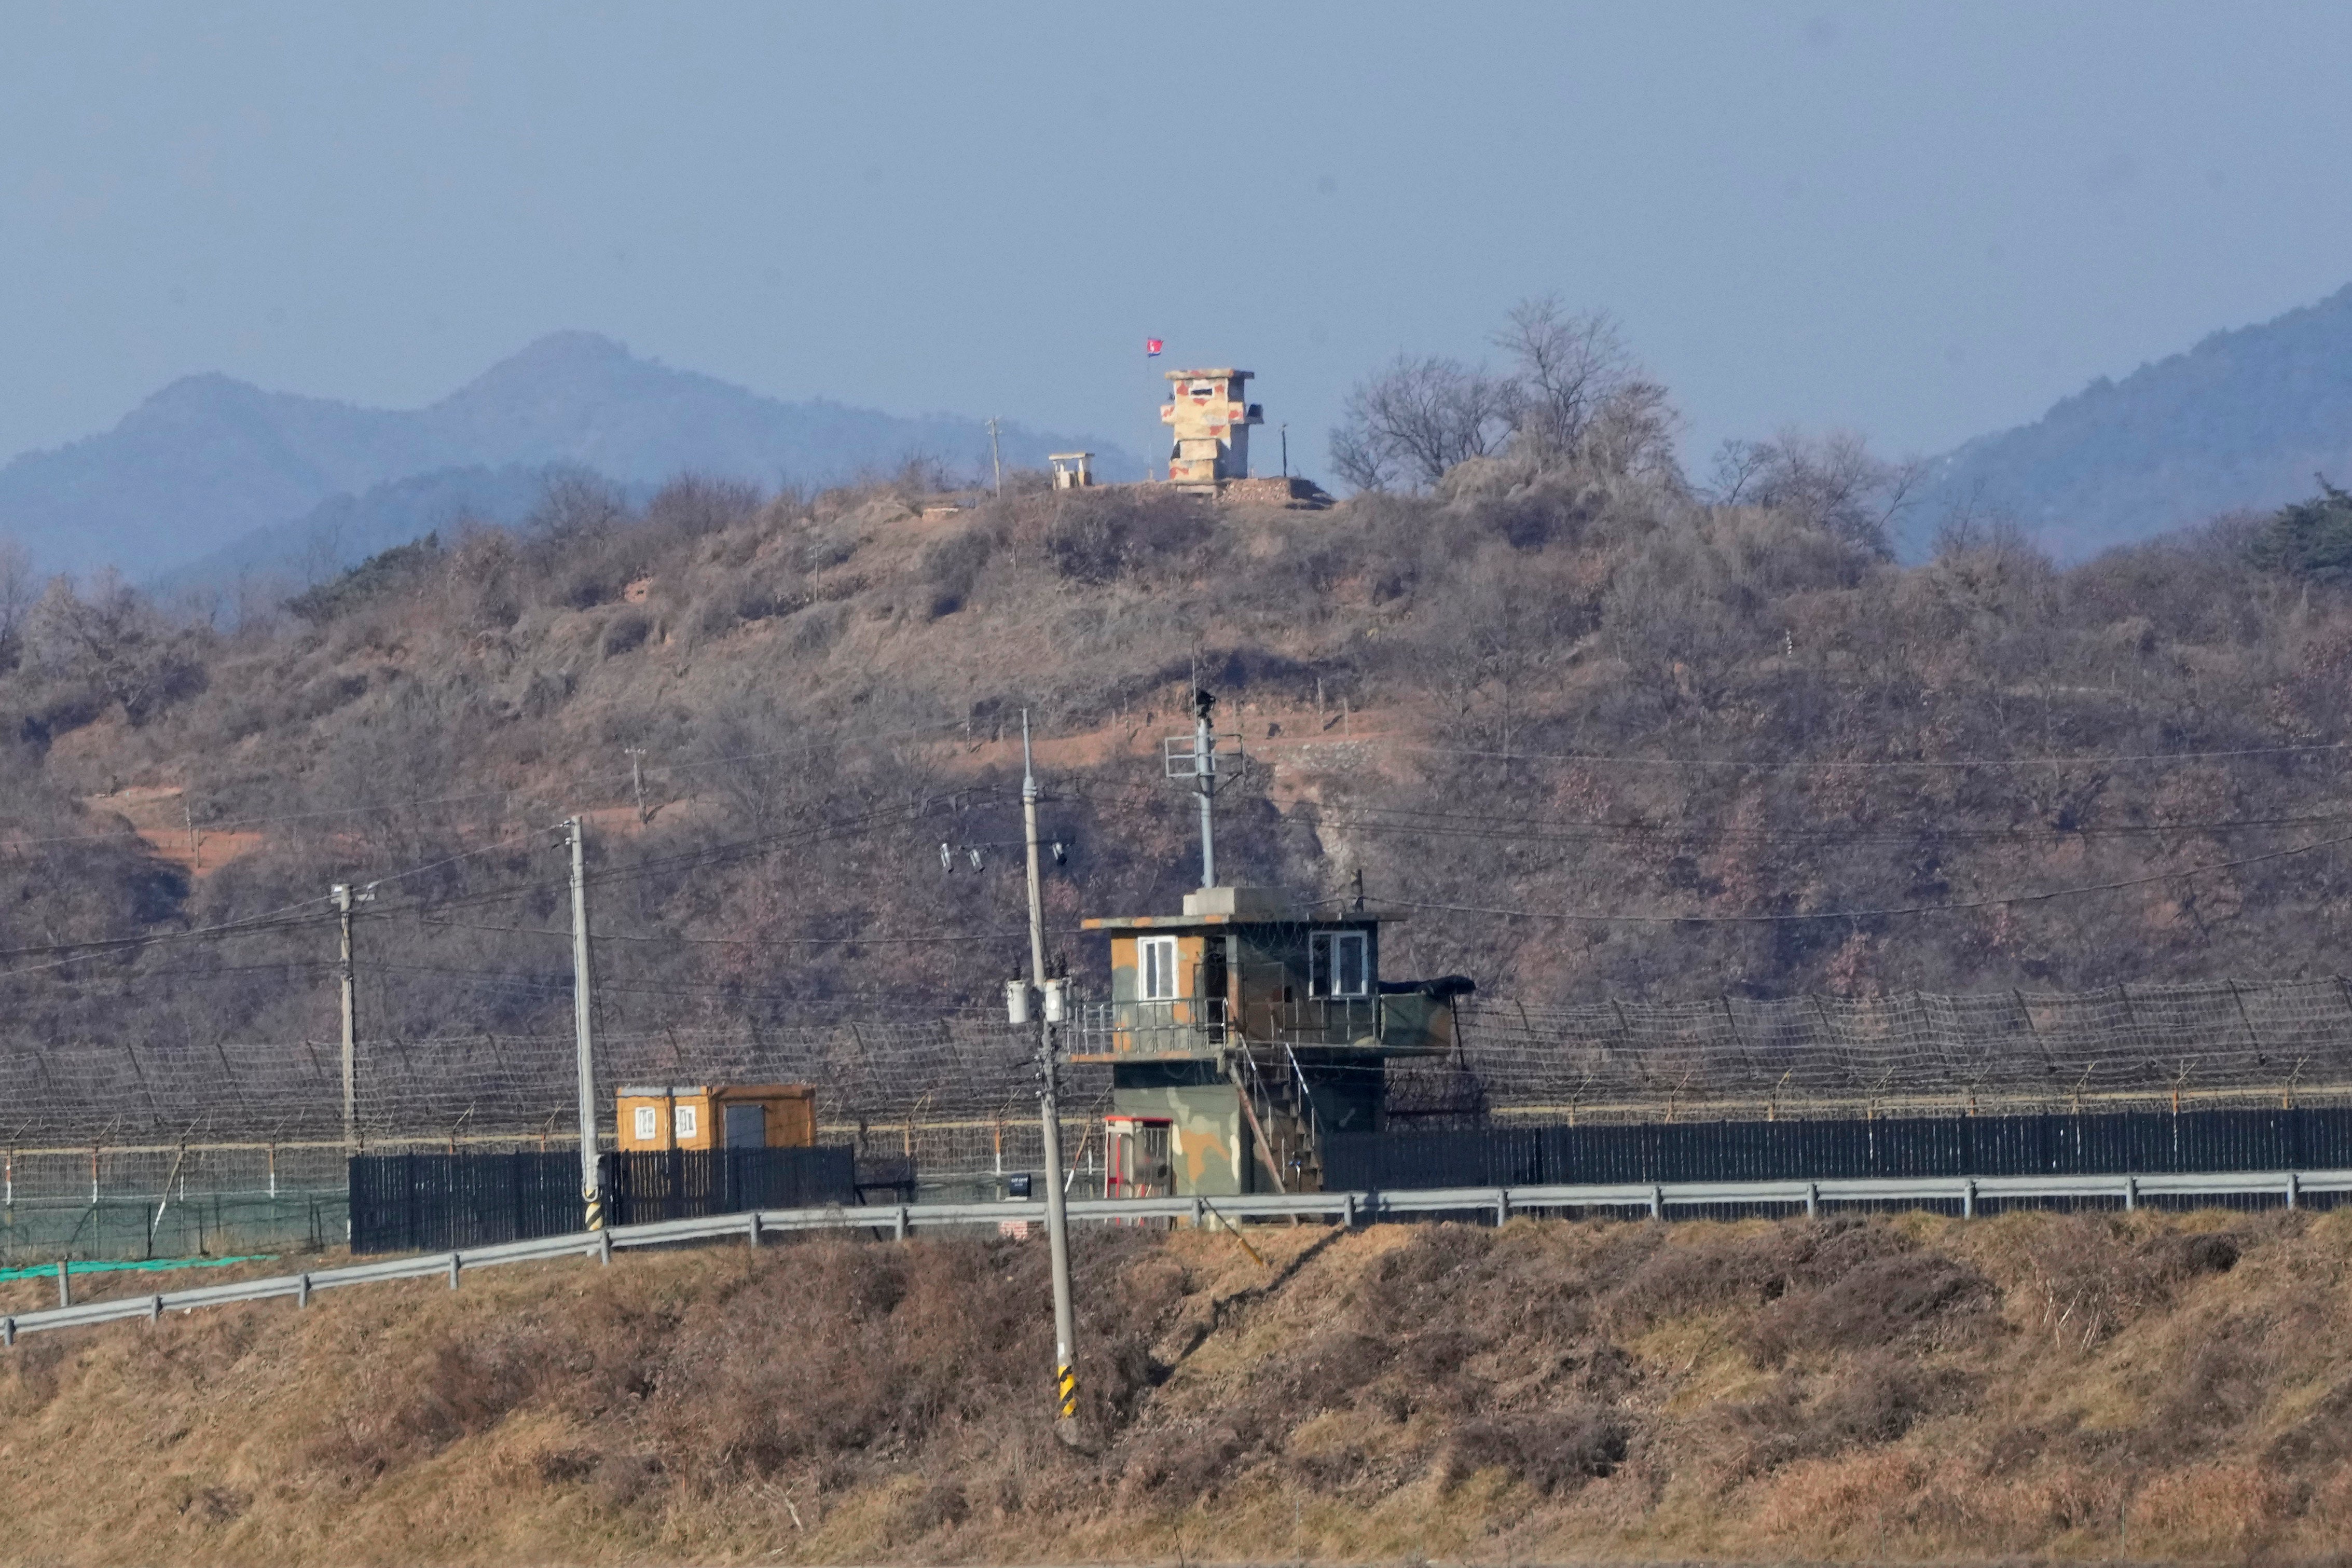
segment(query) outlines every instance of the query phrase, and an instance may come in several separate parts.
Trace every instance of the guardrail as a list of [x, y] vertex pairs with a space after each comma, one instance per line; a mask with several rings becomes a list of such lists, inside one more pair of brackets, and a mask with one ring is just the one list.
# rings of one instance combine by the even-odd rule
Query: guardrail
[[[1672, 1209], [1726, 1205], [1785, 1205], [1811, 1214], [1834, 1204], [1958, 1203], [1966, 1217], [1983, 1201], [2103, 1198], [2134, 1209], [2144, 1197], [2268, 1196], [2297, 1207], [2305, 1194], [2352, 1193], [2352, 1170], [2293, 1172], [1598, 1184], [1337, 1192], [1205, 1198], [1071, 1200], [1069, 1218], [1083, 1221], [1160, 1219], [1203, 1224], [1251, 1219], [1320, 1218], [1351, 1226], [1426, 1214], [1468, 1213], [1506, 1220], [1515, 1214], [1566, 1209], [1631, 1209], [1664, 1219]], [[20, 1334], [139, 1319], [159, 1320], [167, 1312], [289, 1297], [305, 1308], [318, 1291], [384, 1281], [445, 1277], [454, 1289], [468, 1268], [590, 1256], [608, 1264], [619, 1248], [740, 1237], [756, 1247], [771, 1233], [845, 1228], [886, 1229], [901, 1240], [917, 1228], [1044, 1220], [1045, 1202], [1033, 1200], [766, 1210], [632, 1226], [60, 1307], [0, 1317], [0, 1344], [13, 1346]]]

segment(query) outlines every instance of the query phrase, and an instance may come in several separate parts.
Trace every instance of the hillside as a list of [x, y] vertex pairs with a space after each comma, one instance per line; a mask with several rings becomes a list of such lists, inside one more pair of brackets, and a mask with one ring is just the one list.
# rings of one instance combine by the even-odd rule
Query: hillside
[[[268, 551], [336, 550], [333, 517], [305, 517], [337, 499], [428, 476], [475, 511], [500, 517], [508, 493], [496, 470], [583, 468], [625, 486], [653, 487], [681, 471], [770, 486], [784, 481], [821, 487], [926, 458], [967, 474], [986, 457], [989, 440], [980, 418], [902, 417], [819, 400], [787, 403], [631, 355], [621, 344], [588, 332], [562, 332], [537, 341], [444, 398], [419, 410], [389, 411], [272, 392], [218, 375], [190, 376], [162, 390], [109, 431], [53, 450], [22, 455], [0, 468], [0, 534], [24, 543], [43, 570], [85, 573], [112, 564], [142, 581], [226, 551], [228, 574]], [[1006, 425], [1002, 441], [1007, 461], [1036, 467], [1049, 451], [1086, 443]], [[1141, 462], [1096, 441], [1106, 477], [1136, 478]], [[376, 530], [377, 548], [402, 542]]]
[[2028, 426], [1976, 438], [1931, 464], [1914, 510], [1913, 551], [1924, 555], [1929, 530], [1955, 512], [2012, 518], [2063, 560], [2080, 560], [2109, 547], [2136, 542], [2236, 510], [2271, 510], [2312, 492], [2315, 471], [2337, 480], [2352, 469], [2352, 286], [2326, 300], [2257, 325], [2212, 334], [2187, 352], [2143, 366], [2117, 382], [2102, 378]]
[[972, 510], [890, 485], [780, 498], [695, 482], [670, 486], [640, 510], [580, 485], [547, 496], [534, 531], [479, 532], [385, 556], [283, 613], [224, 631], [173, 623], [131, 594], [51, 595], [10, 634], [0, 693], [7, 815], [0, 940], [20, 961], [4, 984], [26, 1041], [144, 1039], [162, 1051], [334, 1037], [329, 883], [396, 878], [362, 914], [366, 1032], [399, 1041], [569, 1033], [569, 957], [552, 824], [576, 810], [591, 820], [604, 1026], [656, 1040], [816, 1019], [930, 1019], [986, 1002], [1025, 950], [1018, 867], [1017, 715], [1030, 710], [1042, 743], [1052, 950], [1097, 984], [1102, 952], [1075, 929], [1081, 914], [1172, 908], [1196, 871], [1190, 799], [1161, 778], [1160, 738], [1180, 727], [1196, 668], [1255, 762], [1218, 808], [1226, 875], [1382, 903], [1401, 910], [1391, 969], [1470, 975], [1505, 1003], [1928, 990], [2087, 990], [2128, 982], [2336, 974], [2352, 912], [2341, 849], [2352, 609], [2342, 590], [2252, 565], [2242, 535], [2207, 532], [2063, 570], [1998, 533], [1958, 541], [1926, 566], [1893, 566], [1790, 512], [1701, 504], [1667, 481], [1482, 462], [1429, 498], [1367, 497], [1322, 512], [1214, 508], [1146, 487], [1073, 496], [1032, 488]]
[[1043, 1247], [1035, 1242], [840, 1242], [628, 1255], [606, 1271], [579, 1262], [484, 1271], [456, 1292], [429, 1283], [337, 1291], [301, 1313], [280, 1302], [29, 1340], [0, 1359], [0, 1415], [19, 1463], [0, 1506], [12, 1556], [42, 1563], [1569, 1561], [2331, 1561], [2352, 1527], [2351, 1227], [2338, 1215], [2140, 1215], [1680, 1225], [1516, 1221], [1507, 1227], [1259, 1228], [1260, 1268], [1227, 1236], [1082, 1232], [1075, 1241], [1087, 1453], [1051, 1440]]

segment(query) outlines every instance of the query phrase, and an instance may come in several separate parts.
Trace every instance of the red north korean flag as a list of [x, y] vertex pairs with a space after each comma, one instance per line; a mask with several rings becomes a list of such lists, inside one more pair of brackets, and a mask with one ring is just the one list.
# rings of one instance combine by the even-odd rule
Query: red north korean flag
[[1147, 357], [1157, 357], [1161, 353], [1163, 346], [1163, 341], [1155, 337], [1147, 339]]

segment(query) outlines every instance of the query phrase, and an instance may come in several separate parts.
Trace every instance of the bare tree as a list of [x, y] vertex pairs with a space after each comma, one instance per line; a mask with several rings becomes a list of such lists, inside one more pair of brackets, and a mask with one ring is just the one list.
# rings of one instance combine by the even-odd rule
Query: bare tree
[[1518, 394], [1513, 383], [1447, 358], [1402, 356], [1387, 370], [1358, 385], [1349, 396], [1340, 426], [1332, 434], [1331, 460], [1342, 479], [1362, 489], [1381, 489], [1401, 479], [1413, 489], [1435, 484], [1454, 464], [1496, 451], [1510, 436]]
[[0, 539], [0, 674], [14, 668], [20, 658], [25, 620], [37, 596], [35, 574], [30, 557], [22, 544], [12, 539]]
[[1516, 436], [1559, 453], [1572, 451], [1603, 405], [1639, 377], [1613, 319], [1604, 312], [1566, 313], [1556, 296], [1546, 295], [1522, 301], [1509, 311], [1505, 327], [1492, 340], [1515, 361], [1513, 424]]
[[1673, 416], [1663, 386], [1642, 376], [1612, 318], [1601, 312], [1569, 313], [1552, 295], [1517, 304], [1492, 342], [1512, 357], [1513, 370], [1500, 374], [1445, 358], [1405, 356], [1356, 387], [1331, 440], [1331, 458], [1339, 477], [1360, 489], [1427, 489], [1460, 462], [1509, 449], [1549, 462], [1579, 463], [1615, 471], [1643, 473], [1672, 467]]
[[128, 585], [111, 567], [94, 579], [87, 597], [78, 595], [68, 578], [55, 578], [26, 616], [26, 639], [34, 658], [45, 671], [66, 679], [86, 681], [121, 706], [132, 724], [141, 723], [159, 707], [201, 684], [202, 669], [182, 647], [183, 639], [144, 597]]
[[1891, 528], [1908, 507], [1924, 467], [1916, 458], [1893, 463], [1872, 455], [1863, 436], [1847, 430], [1815, 436], [1790, 428], [1765, 442], [1727, 441], [1717, 455], [1712, 499], [1720, 505], [1741, 504], [1782, 510], [1846, 542], [1882, 557], [1891, 556]]

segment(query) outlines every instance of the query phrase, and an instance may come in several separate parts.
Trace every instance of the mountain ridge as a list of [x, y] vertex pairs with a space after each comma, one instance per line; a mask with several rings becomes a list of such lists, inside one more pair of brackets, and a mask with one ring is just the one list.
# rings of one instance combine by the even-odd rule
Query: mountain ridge
[[1916, 558], [1927, 553], [1930, 530], [1955, 515], [2002, 515], [2024, 526], [2061, 559], [2079, 559], [2200, 522], [2233, 510], [2270, 510], [2312, 493], [2315, 472], [2352, 472], [2352, 284], [2327, 297], [2252, 325], [2211, 332], [2186, 350], [2142, 365], [2119, 380], [2100, 376], [2030, 423], [1975, 437], [1929, 463], [1905, 552]]
[[[264, 388], [213, 371], [177, 378], [141, 403], [110, 429], [0, 465], [0, 534], [16, 538], [44, 571], [83, 573], [111, 564], [147, 579], [180, 575], [196, 563], [222, 553], [242, 559], [329, 502], [431, 475], [559, 467], [589, 468], [625, 487], [656, 484], [683, 470], [762, 483], [830, 484], [923, 456], [963, 467], [987, 451], [984, 422], [954, 415], [898, 416], [818, 399], [787, 402], [636, 355], [603, 334], [572, 330], [540, 337], [437, 400], [414, 410], [383, 409]], [[1030, 467], [1079, 438], [1001, 426], [1005, 460]], [[1141, 461], [1107, 443], [1088, 440], [1107, 478], [1141, 474]]]

